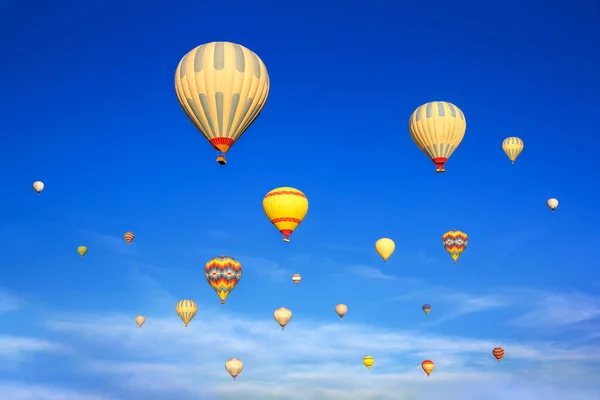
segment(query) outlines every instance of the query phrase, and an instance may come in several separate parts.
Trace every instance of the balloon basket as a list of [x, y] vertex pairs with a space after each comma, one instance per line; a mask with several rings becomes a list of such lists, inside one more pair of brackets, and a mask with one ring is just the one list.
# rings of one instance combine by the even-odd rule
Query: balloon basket
[[217, 158], [217, 163], [224, 166], [225, 165], [227, 164], [225, 156], [221, 155], [220, 154]]
[[436, 168], [436, 173], [444, 173], [446, 172], [445, 168]]

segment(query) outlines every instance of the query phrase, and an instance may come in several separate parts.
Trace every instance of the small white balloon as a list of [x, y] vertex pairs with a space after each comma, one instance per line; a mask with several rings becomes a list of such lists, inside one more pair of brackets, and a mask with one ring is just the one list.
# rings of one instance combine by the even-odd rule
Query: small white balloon
[[558, 206], [559, 203], [557, 199], [554, 198], [550, 198], [552, 199], [547, 200], [547, 206], [554, 212]]
[[35, 192], [39, 194], [43, 191], [44, 187], [44, 183], [40, 181], [35, 181], [32, 186]]

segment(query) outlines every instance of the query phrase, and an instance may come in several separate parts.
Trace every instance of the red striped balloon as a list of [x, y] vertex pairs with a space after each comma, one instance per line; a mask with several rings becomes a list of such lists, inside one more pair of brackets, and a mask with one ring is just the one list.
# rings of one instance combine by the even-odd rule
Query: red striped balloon
[[124, 238], [128, 244], [131, 244], [135, 236], [134, 236], [133, 232], [127, 232], [124, 234]]
[[503, 348], [497, 347], [498, 348], [494, 348], [492, 354], [493, 352], [494, 357], [498, 360], [499, 363], [502, 358], [503, 358], [504, 354], [505, 353]]

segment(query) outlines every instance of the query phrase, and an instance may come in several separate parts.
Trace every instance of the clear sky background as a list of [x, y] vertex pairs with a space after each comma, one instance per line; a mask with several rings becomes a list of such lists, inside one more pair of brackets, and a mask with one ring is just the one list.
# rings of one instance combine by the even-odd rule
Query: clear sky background
[[[0, 392], [5, 400], [229, 400], [344, 400], [599, 399], [600, 282], [597, 253], [600, 240], [598, 126], [600, 8], [594, 0], [563, 2], [529, 0], [501, 2], [390, 1], [218, 2], [183, 1], [17, 2], [0, 3], [0, 197]], [[227, 167], [217, 166], [214, 151], [189, 122], [177, 103], [172, 80], [179, 58], [198, 44], [222, 40], [243, 44], [263, 58], [271, 78], [271, 92], [263, 113], [229, 154]], [[468, 123], [466, 137], [441, 174], [411, 141], [406, 125], [415, 107], [434, 100], [450, 101], [463, 109]], [[277, 186], [294, 186], [305, 192], [310, 202], [309, 214], [287, 245], [262, 212], [262, 196]], [[224, 307], [203, 277], [204, 262], [222, 253], [242, 262], [244, 276]], [[451, 228], [469, 233], [470, 245], [456, 266], [442, 247], [441, 235]], [[191, 297], [199, 304], [198, 314], [186, 330], [174, 311], [176, 301]], [[526, 148], [513, 166], [500, 147], [506, 136], [522, 137]], [[397, 251], [386, 265], [373, 250], [374, 240], [386, 236], [396, 240]], [[242, 358], [246, 367], [234, 384], [223, 366], [230, 357]], [[272, 317], [274, 308], [289, 307], [295, 315], [283, 333]], [[437, 364], [429, 379], [419, 366], [428, 357]], [[560, 206], [553, 215], [544, 204], [549, 197], [559, 198]], [[343, 321], [333, 312], [338, 302], [350, 308]], [[500, 365], [490, 353], [497, 345], [507, 352]], [[35, 179], [47, 184], [40, 197], [30, 187]], [[360, 362], [365, 354], [376, 357], [370, 372]], [[137, 234], [129, 248], [121, 236], [129, 229]], [[140, 313], [149, 318], [140, 330], [132, 319]], [[90, 247], [84, 260], [75, 251], [80, 244]], [[304, 276], [298, 287], [291, 282], [293, 272]], [[428, 317], [420, 310], [423, 302], [433, 305]]]

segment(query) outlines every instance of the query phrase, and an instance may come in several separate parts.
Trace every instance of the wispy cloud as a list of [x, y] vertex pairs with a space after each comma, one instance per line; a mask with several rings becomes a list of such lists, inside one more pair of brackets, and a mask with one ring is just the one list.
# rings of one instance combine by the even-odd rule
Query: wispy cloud
[[5, 335], [0, 335], [0, 355], [3, 360], [8, 358], [13, 359], [21, 357], [30, 353], [49, 352], [54, 352], [64, 350], [64, 346], [45, 340], [36, 338]]
[[127, 244], [122, 236], [103, 233], [83, 229], [78, 231], [87, 239], [89, 243], [82, 243], [82, 245], [87, 245], [88, 247], [95, 246], [99, 246], [118, 253], [130, 255], [134, 254], [133, 248]]
[[355, 274], [364, 278], [370, 279], [389, 280], [394, 280], [398, 279], [396, 276], [389, 274], [384, 273], [383, 271], [377, 268], [365, 266], [353, 266], [355, 267], [350, 267], [351, 271]]
[[0, 381], [0, 391], [3, 399], [12, 400], [117, 400], [117, 398], [111, 396], [87, 393], [82, 391], [71, 390], [67, 388], [62, 388], [58, 386], [49, 386], [35, 385], [30, 382], [20, 382]]
[[290, 278], [292, 273], [289, 269], [283, 267], [279, 262], [265, 258], [242, 255], [238, 259], [246, 271], [252, 271], [248, 273], [255, 273], [261, 276], [269, 279], [273, 281], [279, 281]]
[[0, 292], [0, 314], [6, 313], [20, 308], [23, 303], [22, 299], [9, 293], [5, 292]]
[[435, 257], [429, 255], [425, 252], [421, 250], [417, 252], [417, 259], [423, 264], [428, 265], [434, 262], [435, 261]]

